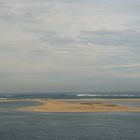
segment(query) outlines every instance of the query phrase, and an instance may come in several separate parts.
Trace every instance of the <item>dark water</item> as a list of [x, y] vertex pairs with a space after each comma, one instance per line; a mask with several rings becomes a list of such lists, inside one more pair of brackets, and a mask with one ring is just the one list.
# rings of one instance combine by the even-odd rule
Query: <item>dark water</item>
[[140, 123], [139, 125], [140, 119], [140, 113], [38, 113], [20, 112], [16, 112], [12, 111], [14, 112], [0, 112], [0, 140], [140, 140]]
[[133, 99], [131, 98], [135, 99], [139, 98], [140, 100], [140, 92], [84, 92], [76, 93], [72, 92], [72, 93], [67, 92], [65, 93], [38, 93], [18, 94], [19, 93], [15, 94], [14, 93], [12, 94], [0, 94], [0, 98], [6, 98], [10, 99], [17, 98], [15, 99], [24, 98], [43, 98], [60, 99], [90, 99], [94, 98], [111, 99]]

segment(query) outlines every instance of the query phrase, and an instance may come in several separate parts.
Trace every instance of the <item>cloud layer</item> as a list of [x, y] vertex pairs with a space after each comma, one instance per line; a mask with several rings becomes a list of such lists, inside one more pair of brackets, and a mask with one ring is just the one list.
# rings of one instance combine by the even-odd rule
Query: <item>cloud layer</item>
[[139, 9], [140, 4], [139, 0], [107, 0], [60, 0], [4, 0], [0, 0], [0, 32], [1, 30], [0, 39], [0, 92], [32, 92], [37, 91], [42, 92], [59, 91], [57, 92], [66, 91], [98, 91], [111, 90], [115, 91], [126, 90], [140, 90], [139, 86], [140, 78], [140, 58], [139, 54], [140, 48], [140, 21], [139, 17], [140, 7]]

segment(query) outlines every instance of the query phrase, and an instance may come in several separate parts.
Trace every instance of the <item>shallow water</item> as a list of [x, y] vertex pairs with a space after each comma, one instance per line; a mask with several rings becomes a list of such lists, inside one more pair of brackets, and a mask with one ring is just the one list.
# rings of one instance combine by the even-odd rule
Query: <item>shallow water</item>
[[138, 102], [132, 101], [134, 102], [130, 101], [115, 101], [117, 102], [113, 102], [119, 105], [122, 105], [130, 107], [140, 107], [140, 102]]
[[5, 110], [10, 111], [15, 110], [22, 107], [35, 106], [40, 105], [43, 103], [32, 101], [18, 101], [6, 102], [2, 102], [1, 100], [0, 105], [0, 111], [7, 111]]

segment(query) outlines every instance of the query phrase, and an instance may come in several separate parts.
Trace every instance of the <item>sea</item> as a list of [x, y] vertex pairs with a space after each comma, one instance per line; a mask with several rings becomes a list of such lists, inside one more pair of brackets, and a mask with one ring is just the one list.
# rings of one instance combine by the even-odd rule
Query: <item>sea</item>
[[[43, 98], [58, 99], [71, 99], [69, 100], [79, 99], [132, 99], [130, 98], [136, 99], [140, 99], [140, 92], [101, 92], [103, 93], [96, 92], [92, 93], [92, 92], [73, 93], [68, 92], [64, 93], [24, 93], [20, 94], [16, 93], [5, 94], [7, 93], [0, 94], [0, 140], [140, 140], [140, 113], [121, 112], [103, 113], [56, 113], [42, 112], [42, 113], [23, 111], [19, 111], [18, 108], [23, 107], [40, 105], [41, 103], [30, 101], [26, 102], [22, 101], [10, 102], [4, 102], [4, 100], [19, 99], [33, 99], [40, 98], [45, 99]], [[123, 102], [119, 104], [123, 104], [133, 106], [140, 106], [140, 102], [132, 103], [127, 102]]]

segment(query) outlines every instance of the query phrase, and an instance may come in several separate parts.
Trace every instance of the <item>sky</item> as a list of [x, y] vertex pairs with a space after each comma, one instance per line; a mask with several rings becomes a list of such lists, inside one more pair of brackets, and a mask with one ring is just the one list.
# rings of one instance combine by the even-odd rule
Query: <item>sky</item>
[[140, 36], [140, 0], [0, 0], [0, 93], [13, 92], [63, 92], [67, 91], [70, 92], [93, 91], [140, 91], [139, 83], [140, 83]]

